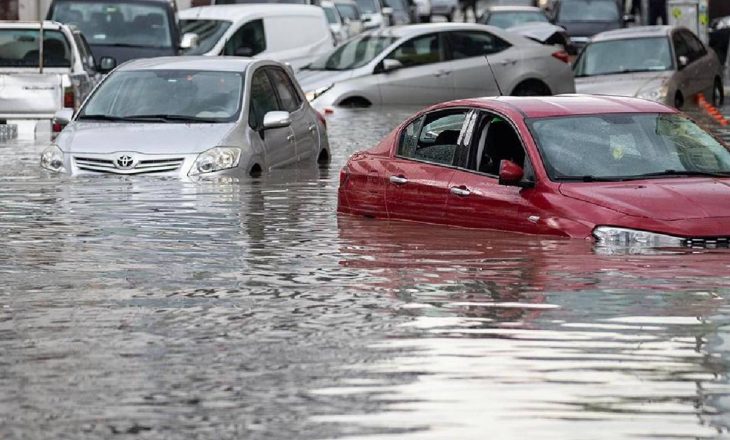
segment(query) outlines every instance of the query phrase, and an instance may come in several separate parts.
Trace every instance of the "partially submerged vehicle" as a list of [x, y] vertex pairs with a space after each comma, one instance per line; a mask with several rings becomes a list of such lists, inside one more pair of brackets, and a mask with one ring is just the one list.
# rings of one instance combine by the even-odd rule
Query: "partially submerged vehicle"
[[[83, 36], [77, 29], [54, 22], [1, 22], [0, 27], [0, 97], [0, 132], [17, 133], [22, 137], [32, 137], [37, 129], [50, 132], [50, 122], [56, 112], [62, 108], [76, 109], [81, 104], [96, 83], [97, 68], [95, 61]], [[44, 127], [38, 126], [41, 121]]]
[[730, 153], [728, 148], [675, 109], [661, 104], [635, 98], [577, 95], [547, 97], [504, 97], [451, 101], [422, 110], [398, 126], [374, 148], [353, 154], [341, 171], [337, 212], [362, 216], [588, 239], [611, 245], [646, 246], [729, 245], [730, 239]]
[[58, 113], [56, 120], [69, 123], [54, 143], [42, 153], [40, 165], [51, 172], [76, 175], [103, 174], [133, 175], [146, 174], [191, 178], [225, 176], [244, 177], [300, 162], [328, 162], [330, 155], [324, 118], [311, 108], [285, 65], [273, 61], [226, 57], [169, 57], [130, 61], [108, 75], [74, 117], [69, 109]]

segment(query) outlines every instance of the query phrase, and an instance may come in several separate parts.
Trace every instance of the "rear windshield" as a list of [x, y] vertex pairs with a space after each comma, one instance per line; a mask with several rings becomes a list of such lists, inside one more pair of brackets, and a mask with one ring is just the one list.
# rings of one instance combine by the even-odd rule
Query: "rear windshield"
[[181, 31], [183, 34], [188, 33], [194, 33], [198, 35], [199, 39], [198, 45], [186, 51], [186, 55], [197, 55], [204, 54], [213, 49], [216, 44], [231, 25], [231, 21], [219, 20], [188, 19], [190, 20], [180, 20]]
[[170, 25], [165, 7], [161, 5], [107, 1], [94, 2], [88, 1], [57, 1], [52, 12], [52, 19], [64, 23], [75, 25], [81, 30], [91, 45], [125, 46], [167, 48], [172, 47]]
[[[39, 67], [40, 57], [40, 37], [38, 29], [1, 29], [0, 34], [0, 67]], [[66, 38], [62, 32], [53, 30], [44, 30], [43, 35], [43, 67], [71, 67], [71, 52]]]

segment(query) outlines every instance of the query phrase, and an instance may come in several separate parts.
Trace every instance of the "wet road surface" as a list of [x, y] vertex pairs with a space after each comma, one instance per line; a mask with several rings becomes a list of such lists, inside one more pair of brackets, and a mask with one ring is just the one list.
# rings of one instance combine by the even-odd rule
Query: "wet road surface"
[[730, 425], [730, 253], [726, 250], [698, 250], [681, 253], [610, 253], [585, 242], [336, 216], [338, 171], [350, 153], [374, 144], [413, 109], [375, 109], [362, 111], [339, 110], [328, 118], [334, 160], [328, 169], [285, 169], [248, 182], [192, 182], [146, 177], [50, 178], [41, 176], [37, 163], [43, 145], [17, 142], [0, 145], [0, 439], [91, 438], [312, 439], [327, 438], [420, 439], [585, 439], [728, 438]]

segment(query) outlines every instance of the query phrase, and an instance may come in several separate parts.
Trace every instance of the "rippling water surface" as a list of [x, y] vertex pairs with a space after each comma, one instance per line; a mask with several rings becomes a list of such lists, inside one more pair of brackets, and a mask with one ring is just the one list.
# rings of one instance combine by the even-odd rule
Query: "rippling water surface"
[[717, 250], [682, 253], [610, 254], [583, 242], [336, 216], [337, 175], [348, 154], [374, 144], [412, 109], [378, 109], [366, 111], [339, 111], [328, 118], [334, 157], [330, 168], [281, 170], [252, 181], [191, 183], [165, 179], [108, 177], [74, 179], [42, 177], [36, 164], [41, 144], [17, 143], [0, 145], [0, 438], [212, 438], [535, 439], [667, 439], [726, 438], [730, 427], [730, 252]]

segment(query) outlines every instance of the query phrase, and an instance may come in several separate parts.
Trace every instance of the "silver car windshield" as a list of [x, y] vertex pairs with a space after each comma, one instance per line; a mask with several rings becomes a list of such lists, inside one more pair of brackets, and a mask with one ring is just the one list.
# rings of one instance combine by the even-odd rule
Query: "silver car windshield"
[[194, 33], [198, 35], [199, 41], [197, 46], [186, 50], [186, 55], [197, 55], [204, 54], [213, 49], [216, 44], [231, 25], [231, 21], [221, 20], [201, 20], [191, 19], [189, 20], [180, 20], [181, 31], [183, 34], [188, 33]]
[[650, 38], [639, 38], [614, 40], [591, 43], [584, 50], [575, 65], [574, 72], [576, 77], [636, 72], [673, 70], [673, 63], [668, 37], [652, 37]]
[[595, 180], [626, 180], [656, 177], [701, 175], [730, 177], [730, 150], [690, 120], [677, 114], [642, 114], [611, 114], [533, 119], [528, 121], [531, 132], [537, 143], [547, 171], [552, 180], [590, 181]]
[[585, 22], [590, 21], [611, 22], [619, 20], [619, 10], [616, 0], [561, 0], [561, 3], [558, 14], [558, 21], [563, 22]]
[[347, 70], [357, 68], [367, 64], [397, 40], [397, 37], [373, 35], [365, 35], [347, 42], [329, 54], [311, 63], [307, 68], [311, 70]]
[[[39, 67], [40, 58], [39, 29], [2, 29], [0, 33], [0, 67]], [[44, 41], [43, 48], [43, 63], [45, 67], [71, 67], [71, 52], [66, 38], [62, 32], [53, 30], [45, 30], [43, 37]]]
[[243, 73], [232, 72], [181, 70], [143, 70], [139, 71], [120, 71], [112, 73], [97, 89], [79, 114], [79, 119], [91, 119], [113, 121], [193, 122], [229, 122], [237, 119], [241, 109], [243, 82]]
[[544, 13], [537, 11], [512, 11], [510, 12], [492, 12], [489, 16], [487, 24], [505, 29], [514, 26], [532, 22], [548, 22], [548, 20]]
[[88, 41], [92, 45], [125, 46], [167, 48], [172, 47], [171, 34], [167, 12], [163, 6], [159, 5], [117, 1], [72, 1], [56, 1], [52, 14], [52, 20], [74, 25], [80, 29]]

